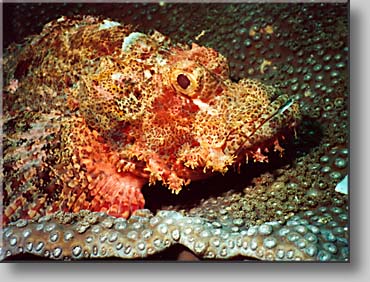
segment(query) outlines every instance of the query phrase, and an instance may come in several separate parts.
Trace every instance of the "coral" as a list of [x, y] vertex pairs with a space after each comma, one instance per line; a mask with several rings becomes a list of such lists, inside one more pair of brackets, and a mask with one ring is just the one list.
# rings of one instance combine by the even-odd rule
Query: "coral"
[[[5, 142], [4, 172], [7, 177], [14, 167], [21, 169], [4, 186], [5, 206], [13, 216], [3, 235], [2, 258], [12, 259], [13, 255], [27, 253], [58, 259], [80, 259], [84, 257], [155, 258], [177, 243], [185, 246], [199, 258], [208, 259], [319, 260], [348, 260], [348, 196], [336, 192], [335, 187], [348, 172], [348, 49], [347, 4], [204, 4], [182, 5], [130, 4], [121, 9], [90, 4], [47, 6], [20, 4], [14, 5], [14, 19], [3, 23], [26, 23], [15, 36], [20, 40], [31, 30], [35, 33], [41, 32], [41, 26], [29, 24], [34, 21], [42, 23], [66, 14], [103, 14], [113, 20], [139, 26], [140, 33], [156, 29], [171, 37], [171, 43], [196, 43], [182, 55], [178, 51], [172, 60], [197, 56], [196, 49], [208, 54], [202, 66], [211, 58], [217, 58], [215, 65], [226, 66], [219, 69], [206, 65], [224, 79], [230, 73], [231, 79], [220, 87], [233, 88], [236, 80], [245, 91], [257, 87], [260, 100], [281, 97], [269, 109], [284, 112], [295, 99], [299, 101], [302, 119], [295, 131], [296, 138], [268, 130], [268, 135], [279, 136], [266, 142], [262, 135], [256, 135], [266, 146], [251, 147], [243, 152], [249, 154], [248, 163], [234, 168], [241, 174], [224, 170], [226, 164], [240, 160], [227, 159], [217, 150], [201, 151], [201, 147], [218, 145], [218, 139], [229, 129], [221, 127], [197, 128], [202, 144], [185, 145], [178, 148], [187, 169], [195, 170], [202, 156], [204, 166], [225, 174], [191, 183], [177, 195], [171, 195], [157, 183], [154, 187], [143, 186], [145, 205], [152, 213], [139, 209], [128, 220], [115, 218], [102, 213], [73, 210], [73, 188], [65, 189], [65, 199], [70, 199], [69, 210], [77, 213], [58, 213], [42, 218], [45, 209], [57, 200], [65, 182], [72, 186], [90, 181], [82, 174], [64, 174], [54, 170], [61, 148], [57, 141], [72, 137], [67, 133], [95, 129], [86, 141], [91, 152], [80, 151], [77, 155], [82, 157], [103, 149], [108, 140], [96, 142], [93, 136], [104, 135], [112, 143], [122, 137], [111, 133], [112, 126], [120, 128], [128, 116], [139, 118], [143, 112], [140, 107], [129, 109], [126, 105], [135, 105], [135, 97], [128, 97], [115, 104], [99, 107], [99, 96], [84, 100], [87, 104], [80, 103], [81, 95], [105, 95], [104, 91], [78, 92], [83, 86], [93, 90], [94, 85], [87, 71], [94, 71], [102, 89], [119, 89], [122, 71], [105, 72], [101, 69], [116, 70], [117, 62], [106, 60], [99, 67], [79, 68], [79, 54], [73, 54], [72, 61], [39, 65], [44, 54], [40, 48], [26, 53], [12, 45], [8, 52], [14, 55], [4, 57], [5, 79], [9, 86], [5, 102], [5, 132], [13, 132]], [[181, 64], [182, 70], [168, 77], [168, 83], [189, 99], [204, 113], [214, 112], [191, 94], [199, 85], [197, 67]], [[141, 162], [129, 161], [126, 154], [114, 157], [108, 153], [97, 166], [103, 171], [138, 171], [147, 167]], [[110, 37], [108, 32], [111, 28], [130, 33], [134, 30], [131, 25], [106, 28], [98, 31], [109, 38], [109, 44], [102, 46], [92, 61], [121, 49], [124, 37]], [[186, 116], [178, 116], [177, 99], [155, 100], [155, 106], [163, 103], [173, 112], [172, 121], [183, 122]], [[158, 179], [159, 159], [151, 157], [153, 161], [141, 176], [146, 177], [153, 171], [152, 182]], [[63, 154], [68, 161], [83, 141], [72, 139]], [[200, 124], [213, 124], [226, 117], [210, 115], [199, 116], [196, 122]], [[161, 125], [165, 120], [163, 116], [156, 116], [145, 124], [148, 137], [153, 134], [152, 124]], [[173, 143], [172, 132], [164, 127], [157, 144]], [[233, 108], [230, 120], [238, 120], [238, 107], [221, 100], [216, 106]], [[63, 49], [62, 41], [46, 41], [40, 37], [40, 46]], [[101, 25], [106, 27], [106, 22], [89, 17], [86, 26]], [[173, 187], [183, 184], [177, 177], [169, 177], [165, 182]], [[81, 119], [68, 119], [81, 111], [87, 119], [87, 125], [82, 126]], [[90, 109], [107, 119], [104, 123], [95, 122]], [[157, 33], [150, 36], [164, 45], [171, 44]], [[102, 224], [106, 221], [123, 222], [123, 228]], [[218, 82], [207, 79], [208, 86], [217, 93]], [[270, 119], [265, 129], [273, 130], [275, 119]], [[29, 217], [20, 209], [21, 205], [29, 205]], [[224, 56], [220, 57], [204, 51], [209, 50], [208, 46]], [[87, 79], [79, 85], [76, 76], [80, 73]], [[227, 148], [232, 152], [239, 145], [232, 141]], [[40, 218], [34, 222], [21, 220], [16, 223], [17, 218]], [[181, 130], [174, 135], [186, 138], [187, 131]], [[128, 50], [134, 50], [133, 40], [124, 46]], [[255, 118], [245, 107], [246, 120]], [[91, 38], [85, 42], [93, 49], [95, 41]], [[239, 101], [249, 99], [233, 91]], [[251, 127], [245, 125], [243, 136], [249, 134]], [[64, 163], [56, 167], [75, 171]], [[285, 124], [284, 115], [280, 115], [276, 122]], [[136, 159], [144, 149], [135, 147]], [[75, 44], [87, 34], [78, 33]], [[30, 85], [39, 85], [35, 90], [25, 91]], [[93, 230], [104, 230], [102, 239]], [[18, 14], [31, 20], [17, 21]], [[81, 166], [77, 158], [69, 166]], [[26, 111], [15, 119], [14, 113], [22, 110]], [[57, 33], [49, 32], [49, 38], [58, 38]], [[114, 78], [116, 85], [109, 84], [109, 77]], [[180, 44], [173, 51], [182, 49], [186, 45]], [[107, 159], [115, 168], [105, 166]], [[51, 186], [46, 185], [50, 179], [55, 179]], [[68, 237], [63, 242], [59, 237], [63, 235]], [[75, 71], [69, 75], [70, 64]], [[60, 70], [51, 78], [54, 69]], [[201, 96], [206, 103], [209, 96]], [[54, 62], [50, 56], [46, 62]], [[44, 71], [32, 72], [38, 68]]]
[[[1, 249], [0, 258], [15, 255], [24, 251], [33, 254], [61, 260], [114, 257], [129, 259], [141, 258], [153, 255], [175, 244], [182, 244], [204, 259], [228, 259], [239, 256], [268, 260], [306, 260], [331, 261], [342, 260], [348, 256], [347, 239], [346, 232], [348, 228], [345, 223], [347, 219], [346, 211], [334, 206], [330, 208], [320, 208], [295, 215], [283, 226], [277, 222], [267, 222], [257, 226], [250, 226], [249, 228], [227, 227], [216, 221], [211, 222], [198, 217], [185, 217], [174, 211], [160, 211], [154, 216], [147, 210], [139, 210], [128, 219], [118, 218], [108, 216], [104, 213], [93, 213], [89, 211], [81, 211], [77, 214], [59, 212], [54, 215], [41, 218], [36, 223], [29, 223], [23, 219], [12, 224], [4, 230], [5, 248]], [[241, 226], [234, 220], [236, 225]]]

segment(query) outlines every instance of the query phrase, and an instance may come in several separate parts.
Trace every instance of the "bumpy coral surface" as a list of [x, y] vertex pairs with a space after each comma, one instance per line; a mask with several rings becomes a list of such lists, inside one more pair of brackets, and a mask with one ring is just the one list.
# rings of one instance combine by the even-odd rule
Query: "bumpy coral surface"
[[[346, 27], [343, 23], [344, 5], [281, 5], [267, 11], [264, 5], [164, 5], [127, 5], [125, 22], [155, 27], [166, 32], [177, 42], [186, 41], [190, 44], [175, 44], [158, 32], [142, 33], [132, 26], [89, 16], [74, 18], [62, 17], [45, 26], [40, 35], [30, 37], [21, 45], [11, 45], [5, 57], [4, 118], [4, 218], [3, 243], [0, 252], [2, 258], [25, 253], [57, 259], [103, 258], [107, 257], [136, 258], [159, 256], [178, 244], [191, 250], [198, 258], [235, 259], [253, 258], [271, 260], [348, 260], [347, 196], [335, 192], [334, 187], [347, 172], [348, 157], [346, 127], [346, 47], [342, 40], [346, 35]], [[178, 31], [158, 20], [167, 13], [180, 22]], [[163, 184], [179, 195], [169, 195], [164, 188], [148, 187], [146, 182]], [[235, 26], [227, 15], [243, 17], [242, 27]], [[300, 116], [295, 100], [299, 100], [303, 117], [300, 126], [292, 130]], [[222, 16], [213, 33], [208, 21]], [[194, 15], [195, 8], [200, 16], [188, 23], [187, 14]], [[329, 33], [336, 36], [336, 46], [330, 45]], [[306, 17], [318, 23], [308, 25], [304, 23]], [[146, 205], [154, 213], [144, 210], [143, 185]], [[343, 24], [332, 25], [337, 15]], [[216, 48], [201, 47], [199, 43]]]

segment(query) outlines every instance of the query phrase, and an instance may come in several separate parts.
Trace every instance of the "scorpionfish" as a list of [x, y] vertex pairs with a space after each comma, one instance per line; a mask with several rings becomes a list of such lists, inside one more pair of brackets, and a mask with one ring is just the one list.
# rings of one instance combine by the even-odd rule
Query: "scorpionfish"
[[3, 222], [7, 223], [21, 218], [34, 219], [59, 211], [77, 212], [81, 210], [101, 211], [113, 216], [127, 218], [136, 210], [144, 207], [145, 201], [141, 191], [143, 185], [160, 182], [176, 194], [192, 181], [204, 178], [216, 173], [223, 173], [249, 159], [262, 162], [269, 159], [263, 154], [269, 146], [282, 152], [278, 139], [284, 130], [294, 128], [300, 118], [299, 106], [292, 98], [273, 87], [248, 78], [235, 82], [230, 79], [228, 60], [214, 49], [197, 45], [175, 44], [167, 37], [156, 31], [146, 34], [136, 31], [133, 26], [91, 16], [62, 17], [47, 24], [39, 35], [30, 36], [21, 44], [12, 44], [4, 55], [3, 130], [3, 201], [4, 205]]

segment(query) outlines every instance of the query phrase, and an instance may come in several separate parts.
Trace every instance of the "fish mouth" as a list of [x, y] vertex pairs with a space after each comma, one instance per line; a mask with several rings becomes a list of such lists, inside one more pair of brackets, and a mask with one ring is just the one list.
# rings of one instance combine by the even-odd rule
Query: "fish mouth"
[[[255, 152], [268, 147], [276, 141], [280, 137], [284, 137], [284, 133], [288, 130], [294, 129], [297, 125], [301, 117], [299, 110], [299, 106], [297, 102], [293, 97], [284, 94], [278, 96], [273, 100], [269, 104], [252, 123], [250, 121], [248, 126], [243, 126], [237, 130], [240, 139], [241, 139], [236, 148], [234, 146], [234, 151], [233, 155], [238, 159], [251, 153], [253, 156]], [[231, 151], [226, 144], [225, 150], [230, 152]]]
[[[238, 124], [238, 127], [231, 129], [226, 138], [213, 146], [201, 146], [201, 149], [195, 154], [199, 154], [200, 163], [195, 164], [192, 168], [196, 168], [204, 173], [209, 172], [217, 172], [226, 173], [231, 166], [240, 164], [243, 160], [252, 157], [255, 161], [264, 162], [268, 162], [268, 157], [262, 154], [274, 145], [274, 150], [279, 150], [281, 154], [283, 149], [278, 142], [278, 138], [285, 136], [286, 132], [285, 128], [290, 129], [295, 127], [300, 117], [298, 103], [292, 98], [284, 94], [275, 97], [266, 104], [252, 120], [245, 115], [240, 110], [239, 115], [228, 119], [226, 115], [224, 121], [228, 120], [231, 123]], [[238, 100], [229, 108], [229, 112], [235, 110]], [[205, 106], [204, 112], [211, 116], [209, 109]], [[186, 168], [191, 166], [185, 163]]]

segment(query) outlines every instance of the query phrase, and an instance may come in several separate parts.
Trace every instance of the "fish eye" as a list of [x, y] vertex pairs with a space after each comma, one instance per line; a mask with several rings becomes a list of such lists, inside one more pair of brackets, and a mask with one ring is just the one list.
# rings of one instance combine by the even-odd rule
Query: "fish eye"
[[190, 80], [189, 79], [186, 75], [182, 74], [179, 74], [177, 77], [177, 81], [178, 85], [184, 89], [187, 89], [190, 84]]
[[180, 69], [173, 69], [171, 73], [170, 80], [171, 83], [173, 87], [176, 91], [189, 97], [194, 98], [197, 94], [199, 90], [199, 85], [201, 81], [201, 77], [200, 73], [196, 70], [192, 71], [194, 72], [190, 72]]

